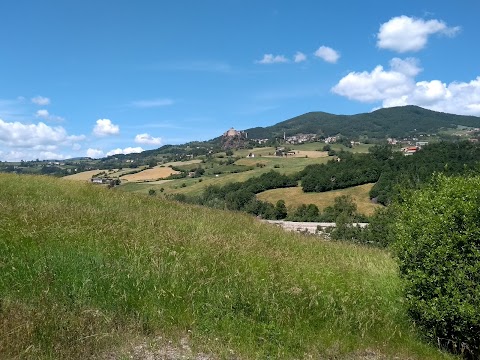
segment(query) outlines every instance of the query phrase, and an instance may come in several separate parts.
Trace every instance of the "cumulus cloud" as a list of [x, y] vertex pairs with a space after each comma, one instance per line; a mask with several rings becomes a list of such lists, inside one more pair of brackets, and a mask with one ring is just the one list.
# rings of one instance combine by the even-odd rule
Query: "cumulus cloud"
[[36, 146], [55, 146], [72, 144], [76, 142], [84, 140], [85, 136], [68, 135], [66, 131], [63, 127], [51, 127], [41, 122], [37, 124], [24, 124], [20, 122], [5, 122], [0, 119], [0, 144], [12, 147], [34, 148]]
[[139, 153], [144, 151], [144, 149], [140, 147], [128, 147], [123, 149], [119, 148], [112, 150], [106, 153], [106, 156], [118, 155], [119, 154], [124, 154], [124, 155], [132, 153]]
[[263, 58], [260, 60], [256, 61], [257, 63], [262, 64], [267, 64], [282, 63], [286, 63], [290, 61], [283, 55], [264, 54]]
[[89, 148], [88, 148], [86, 152], [86, 156], [92, 158], [100, 158], [104, 156], [104, 155], [103, 151], [99, 149]]
[[139, 144], [156, 145], [160, 145], [161, 143], [161, 138], [159, 137], [156, 138], [152, 136], [147, 133], [143, 133], [145, 134], [139, 134], [135, 136], [135, 142]]
[[416, 60], [412, 58], [404, 60], [395, 58], [390, 61], [391, 70], [386, 70], [379, 64], [372, 72], [351, 72], [339, 81], [339, 83], [332, 88], [333, 92], [351, 99], [366, 102], [372, 102], [400, 96], [409, 92], [414, 86], [414, 82], [413, 77], [418, 74], [421, 70], [418, 66]]
[[133, 101], [130, 106], [141, 108], [146, 108], [159, 107], [168, 106], [174, 104], [174, 100], [166, 98], [164, 99], [159, 99], [143, 100]]
[[51, 100], [47, 97], [39, 96], [40, 95], [33, 97], [31, 100], [31, 102], [37, 105], [41, 106], [45, 106], [50, 104]]
[[395, 58], [390, 61], [390, 69], [386, 70], [379, 65], [370, 72], [351, 72], [339, 81], [332, 89], [333, 93], [363, 102], [376, 102], [381, 101], [383, 107], [415, 105], [437, 111], [459, 114], [480, 116], [480, 76], [468, 82], [452, 82], [448, 84], [436, 79], [428, 81], [416, 81], [415, 78], [422, 70], [415, 59], [401, 59]]
[[320, 58], [327, 62], [332, 63], [336, 63], [340, 57], [340, 54], [335, 50], [329, 47], [325, 46], [321, 46], [315, 51], [314, 55]]
[[399, 16], [391, 19], [387, 22], [381, 25], [377, 37], [377, 45], [379, 48], [392, 50], [401, 53], [412, 51], [415, 52], [424, 48], [428, 41], [429, 36], [436, 34], [441, 34], [452, 37], [456, 35], [460, 31], [460, 27], [448, 27], [444, 22], [435, 19], [429, 20], [418, 19], [406, 16]]
[[116, 135], [119, 134], [120, 130], [119, 131], [119, 126], [112, 123], [111, 120], [107, 119], [98, 119], [95, 126], [93, 130], [94, 135], [101, 137], [112, 135]]
[[307, 58], [305, 54], [301, 52], [297, 52], [294, 56], [294, 62], [297, 63], [303, 62], [306, 61]]

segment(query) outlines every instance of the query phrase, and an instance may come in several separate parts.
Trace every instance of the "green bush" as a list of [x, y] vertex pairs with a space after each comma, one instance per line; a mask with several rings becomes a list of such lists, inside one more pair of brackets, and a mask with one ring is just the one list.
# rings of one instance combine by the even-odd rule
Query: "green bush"
[[400, 272], [405, 281], [405, 289], [409, 310], [414, 319], [424, 330], [427, 337], [439, 345], [456, 353], [461, 353], [473, 358], [480, 358], [480, 192], [480, 177], [447, 177], [443, 175], [436, 175], [430, 185], [412, 193], [398, 209], [398, 220], [395, 225], [396, 241], [393, 247], [400, 262]]

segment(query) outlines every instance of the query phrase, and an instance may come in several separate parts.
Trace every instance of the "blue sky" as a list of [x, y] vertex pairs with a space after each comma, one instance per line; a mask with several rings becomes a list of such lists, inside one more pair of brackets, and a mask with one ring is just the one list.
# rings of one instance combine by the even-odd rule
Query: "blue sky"
[[480, 116], [480, 78], [478, 36], [480, 32], [480, 2], [473, 0], [334, 1], [208, 0], [127, 0], [5, 0], [0, 3], [2, 18], [0, 65], [0, 161], [62, 158], [78, 156], [100, 157], [115, 153], [126, 153], [155, 148], [163, 145], [215, 138], [232, 126], [238, 129], [270, 125], [310, 111], [323, 111], [338, 114], [351, 114], [371, 111], [376, 108], [413, 104], [440, 111]]

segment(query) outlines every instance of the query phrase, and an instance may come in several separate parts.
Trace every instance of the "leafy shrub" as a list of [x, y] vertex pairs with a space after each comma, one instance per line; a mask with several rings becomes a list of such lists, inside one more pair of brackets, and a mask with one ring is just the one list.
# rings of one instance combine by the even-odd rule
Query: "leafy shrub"
[[399, 260], [401, 274], [404, 279], [408, 307], [413, 318], [424, 330], [428, 338], [453, 352], [465, 354], [473, 358], [480, 358], [480, 181], [480, 177], [447, 177], [443, 175], [436, 175], [431, 184], [409, 196], [399, 208], [397, 221], [395, 225], [396, 241], [393, 247]]

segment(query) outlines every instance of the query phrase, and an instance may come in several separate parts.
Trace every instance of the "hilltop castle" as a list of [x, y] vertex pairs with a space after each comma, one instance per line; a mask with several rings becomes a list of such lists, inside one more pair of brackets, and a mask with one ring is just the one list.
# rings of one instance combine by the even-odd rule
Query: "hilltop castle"
[[229, 149], [233, 148], [237, 149], [240, 148], [244, 148], [246, 143], [248, 142], [248, 136], [247, 132], [242, 131], [238, 131], [236, 130], [232, 127], [222, 135], [222, 147], [225, 149]]
[[248, 138], [248, 134], [246, 132], [242, 131], [239, 131], [235, 130], [233, 127], [231, 128], [223, 134], [223, 137], [243, 137], [246, 139]]

